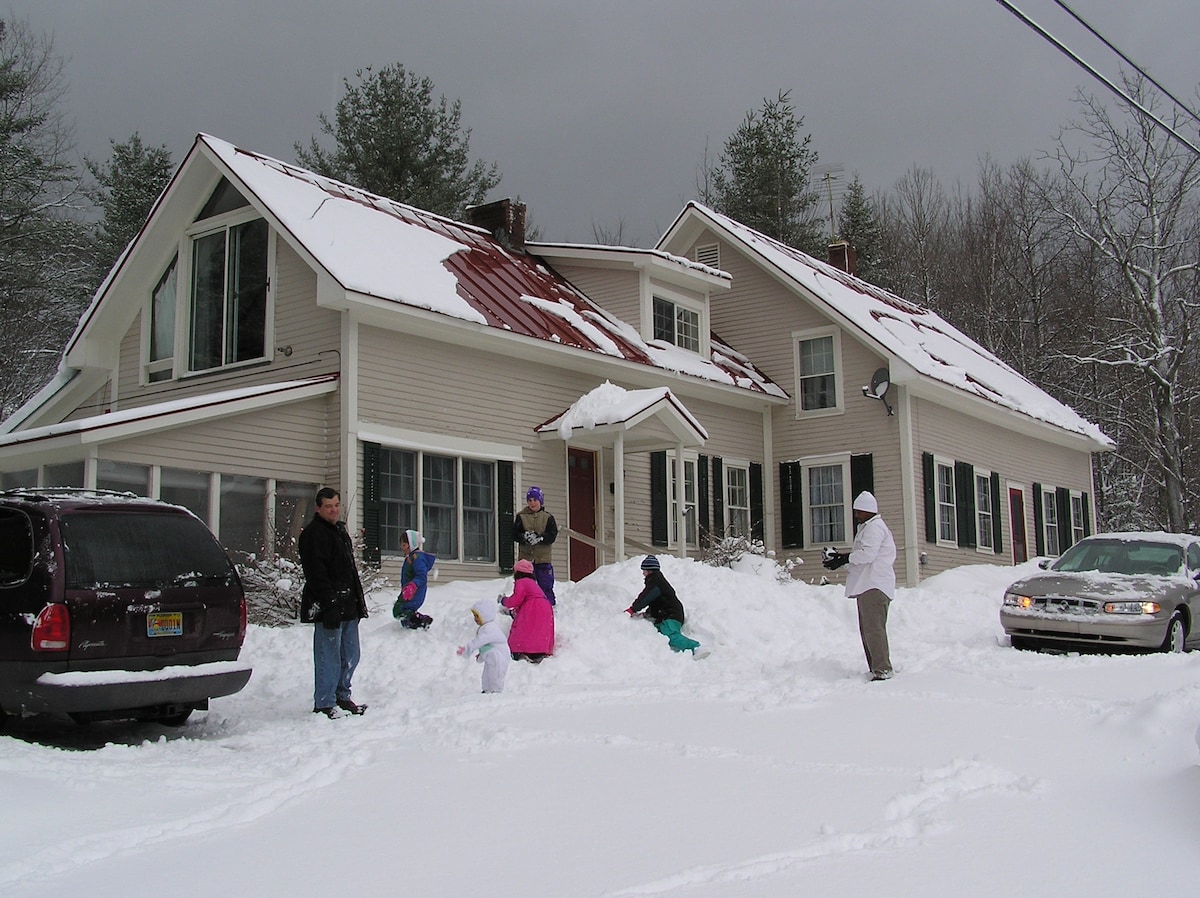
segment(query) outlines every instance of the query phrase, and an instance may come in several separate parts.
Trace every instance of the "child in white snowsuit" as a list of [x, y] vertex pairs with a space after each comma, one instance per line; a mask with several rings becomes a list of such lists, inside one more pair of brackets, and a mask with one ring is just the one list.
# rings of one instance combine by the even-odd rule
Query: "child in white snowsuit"
[[497, 693], [502, 692], [506, 675], [511, 658], [506, 635], [496, 620], [497, 612], [496, 604], [492, 601], [480, 600], [470, 609], [478, 627], [476, 637], [464, 646], [458, 646], [457, 654], [468, 657], [477, 652], [476, 660], [483, 664], [482, 681], [482, 693]]

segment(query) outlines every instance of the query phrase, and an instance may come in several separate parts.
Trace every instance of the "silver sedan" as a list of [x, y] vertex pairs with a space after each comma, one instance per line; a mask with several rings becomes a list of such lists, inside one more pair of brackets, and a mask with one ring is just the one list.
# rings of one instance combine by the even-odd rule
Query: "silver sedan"
[[1005, 593], [999, 620], [1015, 648], [1035, 648], [1047, 645], [1150, 648], [1180, 653], [1200, 645], [1200, 628], [1194, 625], [1200, 610], [1200, 539], [1189, 535], [1161, 533], [1111, 533], [1086, 537], [1053, 561], [1041, 561], [1042, 571], [1012, 584]]

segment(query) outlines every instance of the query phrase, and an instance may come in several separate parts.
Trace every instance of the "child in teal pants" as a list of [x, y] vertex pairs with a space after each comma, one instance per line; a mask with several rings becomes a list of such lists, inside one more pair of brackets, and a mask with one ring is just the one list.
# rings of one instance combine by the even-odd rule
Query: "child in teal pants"
[[661, 566], [656, 556], [648, 555], [640, 565], [644, 579], [644, 588], [626, 612], [632, 616], [644, 613], [653, 621], [657, 630], [668, 638], [670, 647], [676, 652], [691, 651], [698, 658], [708, 655], [708, 650], [702, 648], [700, 643], [684, 635], [681, 630], [685, 620], [684, 609], [673, 588], [661, 572]]

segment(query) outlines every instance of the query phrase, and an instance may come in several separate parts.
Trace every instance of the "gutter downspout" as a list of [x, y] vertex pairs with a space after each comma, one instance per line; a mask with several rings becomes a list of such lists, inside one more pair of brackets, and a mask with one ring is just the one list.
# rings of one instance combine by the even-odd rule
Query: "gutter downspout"
[[898, 390], [898, 400], [900, 419], [900, 460], [903, 518], [905, 534], [904, 549], [906, 573], [906, 585], [910, 588], [917, 586], [920, 581], [919, 558], [919, 544], [917, 520], [913, 430], [910, 393], [906, 387], [900, 386]]

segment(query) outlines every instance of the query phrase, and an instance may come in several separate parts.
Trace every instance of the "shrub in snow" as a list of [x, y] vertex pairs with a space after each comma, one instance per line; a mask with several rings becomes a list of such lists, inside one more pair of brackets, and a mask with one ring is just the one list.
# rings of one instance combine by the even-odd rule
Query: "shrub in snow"
[[700, 561], [715, 567], [728, 567], [736, 571], [771, 577], [786, 583], [792, 579], [792, 570], [803, 562], [798, 559], [789, 559], [780, 564], [774, 557], [774, 553], [768, 553], [763, 542], [742, 536], [709, 537], [701, 550]]

